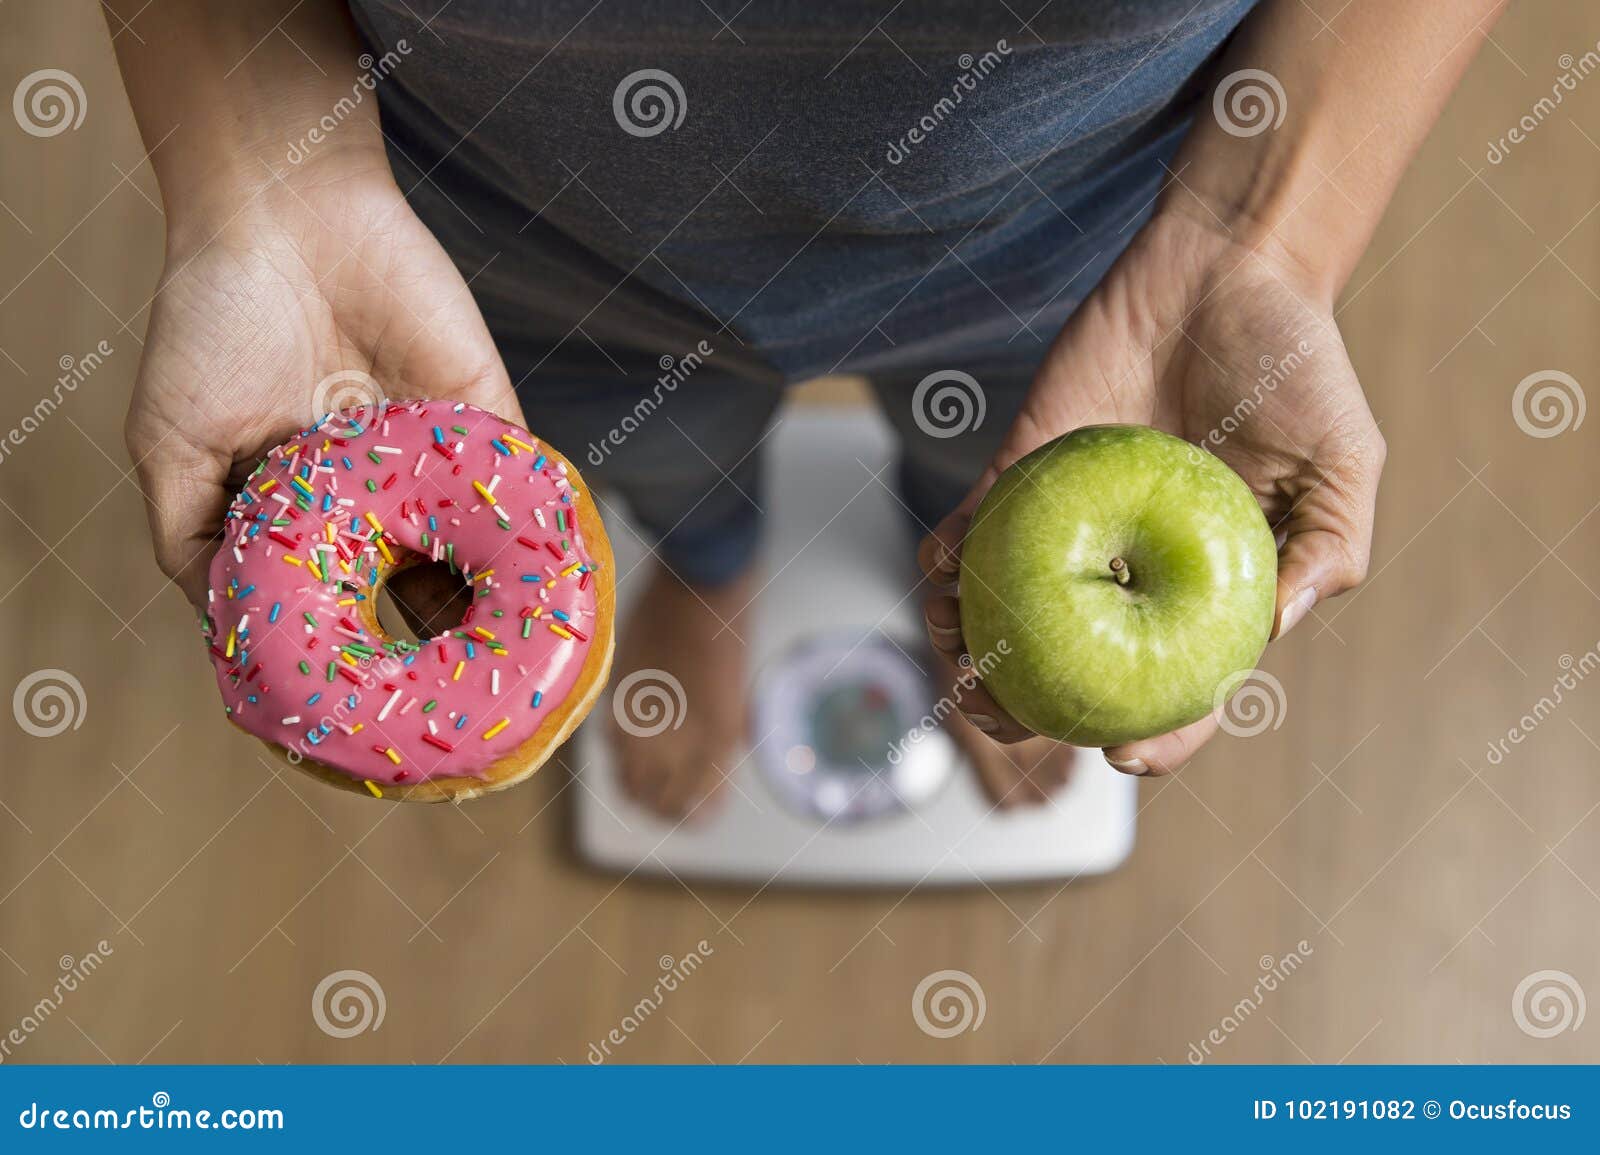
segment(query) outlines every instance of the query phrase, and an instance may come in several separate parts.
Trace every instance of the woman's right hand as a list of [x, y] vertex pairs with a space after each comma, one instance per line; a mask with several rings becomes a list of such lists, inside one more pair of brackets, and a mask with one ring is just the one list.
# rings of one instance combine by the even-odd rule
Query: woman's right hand
[[[166, 267], [154, 302], [142, 361], [126, 424], [126, 438], [144, 491], [158, 564], [200, 611], [205, 607], [209, 563], [228, 502], [262, 454], [317, 419], [332, 404], [362, 393], [360, 373], [370, 375], [383, 396], [459, 399], [523, 422], [507, 373], [463, 278], [435, 239], [410, 209], [392, 178], [382, 147], [362, 145], [313, 156], [286, 174], [267, 176], [233, 198], [207, 189], [211, 209], [199, 219], [171, 211]], [[340, 371], [358, 371], [324, 384]]]
[[[292, 5], [215, 0], [104, 0], [122, 27], [136, 20], [139, 34], [113, 38], [127, 93], [161, 188], [167, 225], [166, 266], [157, 290], [126, 427], [127, 442], [145, 495], [158, 563], [198, 609], [204, 611], [209, 563], [229, 500], [262, 454], [363, 390], [365, 373], [386, 398], [433, 397], [467, 401], [523, 423], [507, 373], [461, 274], [397, 189], [388, 164], [374, 91], [376, 71], [343, 0], [303, 0]], [[403, 39], [385, 54], [385, 75], [408, 49]]]

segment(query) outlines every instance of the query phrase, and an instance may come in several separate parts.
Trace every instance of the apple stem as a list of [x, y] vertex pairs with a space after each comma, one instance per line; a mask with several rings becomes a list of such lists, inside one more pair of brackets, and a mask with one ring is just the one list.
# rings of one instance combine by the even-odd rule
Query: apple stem
[[1126, 563], [1121, 557], [1113, 557], [1110, 562], [1110, 567], [1118, 585], [1126, 586], [1130, 582], [1131, 576]]

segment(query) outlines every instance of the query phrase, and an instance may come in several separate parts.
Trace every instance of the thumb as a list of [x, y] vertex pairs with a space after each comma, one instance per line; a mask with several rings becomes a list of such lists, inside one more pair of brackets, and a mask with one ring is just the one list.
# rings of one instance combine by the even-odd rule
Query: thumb
[[1320, 602], [1349, 591], [1364, 582], [1369, 568], [1378, 479], [1384, 454], [1381, 437], [1373, 433], [1378, 448], [1352, 467], [1322, 478], [1300, 498], [1278, 529], [1287, 534], [1279, 559], [1274, 639], [1284, 636]]
[[502, 359], [491, 344], [482, 358], [433, 379], [438, 383], [432, 386], [433, 395], [462, 401], [491, 412], [523, 428], [527, 428], [527, 421]]
[[[404, 350], [402, 359], [408, 391], [430, 398], [458, 400], [492, 412], [525, 428], [527, 424], [507, 369], [468, 286], [461, 281], [453, 266], [448, 266], [456, 281], [444, 304], [417, 326]], [[441, 263], [449, 260], [440, 254]]]
[[229, 499], [227, 483], [230, 462], [188, 443], [176, 426], [155, 434], [138, 417], [130, 417], [126, 438], [145, 500], [156, 559], [162, 571], [175, 582], [199, 613], [207, 609], [208, 571]]

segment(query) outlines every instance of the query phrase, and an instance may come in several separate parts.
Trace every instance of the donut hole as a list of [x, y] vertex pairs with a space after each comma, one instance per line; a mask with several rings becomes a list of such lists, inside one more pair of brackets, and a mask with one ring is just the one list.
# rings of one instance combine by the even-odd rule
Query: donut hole
[[375, 597], [375, 610], [379, 626], [390, 638], [419, 644], [460, 626], [472, 601], [472, 587], [459, 572], [452, 573], [447, 563], [423, 559], [397, 567], [381, 582]]

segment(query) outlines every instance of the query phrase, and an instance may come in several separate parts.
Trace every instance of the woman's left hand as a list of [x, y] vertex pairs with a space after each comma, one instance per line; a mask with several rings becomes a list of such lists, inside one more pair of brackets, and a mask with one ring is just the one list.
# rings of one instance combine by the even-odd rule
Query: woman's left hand
[[[919, 561], [931, 585], [923, 607], [933, 643], [948, 661], [951, 678], [972, 676], [956, 662], [964, 650], [956, 590], [962, 540], [979, 502], [1000, 471], [1041, 444], [1083, 425], [1114, 422], [1151, 425], [1200, 445], [1237, 471], [1255, 493], [1281, 544], [1273, 638], [1282, 637], [1317, 604], [1357, 586], [1367, 573], [1377, 489], [1386, 449], [1342, 342], [1325, 287], [1270, 237], [1248, 244], [1191, 204], [1185, 211], [1163, 210], [1151, 220], [1054, 341], [996, 459], [964, 501], [920, 544]], [[1169, 773], [1183, 764], [1218, 728], [1214, 715], [1172, 732], [1105, 750], [1108, 762], [1127, 773]], [[1032, 736], [978, 685], [961, 693], [961, 711], [998, 719], [997, 741], [1016, 741]]]

